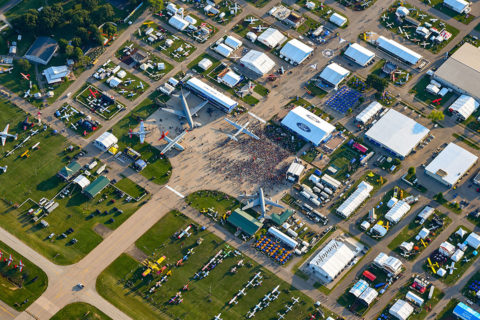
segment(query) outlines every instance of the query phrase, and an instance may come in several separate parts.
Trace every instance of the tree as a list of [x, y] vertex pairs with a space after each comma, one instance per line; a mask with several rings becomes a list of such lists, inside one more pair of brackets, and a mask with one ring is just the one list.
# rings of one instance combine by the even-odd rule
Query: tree
[[65, 49], [65, 53], [67, 56], [68, 57], [72, 57], [74, 52], [74, 47], [71, 45], [67, 45]]
[[[79, 27], [76, 31], [76, 36], [77, 36], [81, 39], [81, 43], [85, 43], [88, 42], [89, 38], [89, 33], [87, 29], [88, 28], [83, 27]], [[74, 45], [77, 46], [77, 44]]]
[[75, 47], [80, 47], [82, 45], [82, 41], [81, 38], [77, 37], [75, 37], [71, 40], [71, 44]]
[[370, 86], [377, 90], [377, 91], [382, 92], [388, 87], [388, 80], [384, 78], [382, 78], [374, 74], [371, 74], [367, 76], [366, 83]]
[[433, 121], [440, 121], [444, 120], [445, 116], [443, 112], [440, 110], [434, 110], [427, 116]]
[[148, 4], [152, 7], [152, 11], [157, 12], [163, 9], [164, 8], [164, 4], [163, 0], [148, 0]]
[[28, 11], [17, 18], [12, 22], [14, 23], [15, 27], [22, 31], [27, 32], [34, 32], [37, 28], [39, 20], [38, 13], [38, 11], [34, 9], [29, 9]]
[[80, 61], [83, 56], [83, 52], [80, 47], [75, 47], [74, 49], [73, 56], [76, 61]]
[[413, 167], [409, 167], [408, 172], [408, 174], [413, 176], [416, 172], [415, 168]]
[[108, 23], [104, 25], [103, 29], [104, 33], [108, 35], [110, 37], [114, 36], [117, 32], [117, 27], [114, 25], [110, 23]]
[[444, 201], [444, 197], [442, 193], [440, 192], [435, 195], [435, 199], [439, 202], [443, 202]]
[[59, 47], [62, 52], [65, 52], [65, 50], [68, 44], [68, 41], [66, 39], [62, 38], [60, 39], [59, 39], [58, 43]]
[[17, 62], [17, 63], [19, 67], [22, 72], [27, 72], [31, 67], [31, 65], [29, 61], [25, 59], [19, 59]]
[[102, 46], [104, 38], [101, 32], [98, 28], [97, 26], [92, 24], [92, 25], [89, 26], [90, 36], [90, 40], [95, 43]]

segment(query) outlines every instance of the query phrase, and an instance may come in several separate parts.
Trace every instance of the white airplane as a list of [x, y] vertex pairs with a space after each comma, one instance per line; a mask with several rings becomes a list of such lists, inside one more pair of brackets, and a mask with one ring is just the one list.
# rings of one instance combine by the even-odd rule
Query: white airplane
[[267, 29], [267, 28], [261, 25], [259, 25], [253, 28], [254, 29], [258, 32], [262, 32], [263, 30]]
[[283, 208], [285, 207], [271, 200], [264, 197], [264, 193], [263, 188], [260, 187], [258, 193], [253, 195], [241, 195], [240, 197], [246, 198], [249, 199], [256, 198], [248, 203], [241, 209], [244, 210], [258, 206], [260, 206], [261, 212], [263, 217], [266, 213], [267, 209], [266, 210], [266, 205], [270, 205], [273, 206], [284, 209]]
[[220, 313], [214, 317], [214, 320], [222, 320], [221, 315], [221, 313]]
[[280, 313], [277, 313], [278, 318], [276, 319], [280, 320], [284, 319], [285, 315]]
[[246, 295], [245, 288], [242, 288], [237, 294], [238, 296], [245, 295]]
[[293, 302], [292, 305], [293, 305], [299, 302], [299, 297], [294, 297], [296, 298], [292, 297]]
[[387, 22], [386, 24], [387, 28], [392, 28], [393, 24], [394, 23], [389, 23]]
[[287, 311], [285, 312], [290, 312], [292, 309], [292, 305], [291, 307], [290, 305], [286, 307], [286, 309]]
[[259, 21], [259, 20], [253, 17], [248, 17], [250, 18], [247, 18], [243, 21], [250, 23], [248, 24], [253, 24], [254, 22]]
[[146, 135], [151, 132], [147, 130], [145, 130], [144, 122], [143, 119], [140, 123], [140, 127], [138, 131], [133, 131], [130, 129], [128, 134], [131, 139], [133, 135], [134, 135], [138, 136], [140, 140], [140, 143], [144, 143]]
[[234, 5], [233, 7], [229, 7], [229, 11], [230, 10], [234, 12], [234, 15], [238, 15], [237, 14], [239, 8], [237, 3], [235, 2], [234, 1]]
[[250, 319], [254, 317], [255, 316], [255, 312], [251, 311], [247, 312], [247, 315], [246, 315], [248, 319]]
[[465, 258], [462, 260], [466, 263], [467, 263], [472, 259]]
[[433, 23], [434, 23], [438, 21], [438, 19], [432, 19], [434, 18], [428, 20]]
[[132, 93], [129, 93], [127, 97], [132, 97], [136, 95], [136, 93], [134, 92], [130, 92]]
[[8, 172], [7, 171], [8, 166], [7, 165], [5, 166], [0, 166], [0, 170], [4, 171], [2, 172], [4, 173]]
[[26, 91], [24, 95], [24, 98], [30, 97], [30, 89]]
[[238, 141], [237, 137], [240, 133], [244, 133], [257, 140], [261, 139], [260, 138], [247, 129], [249, 122], [247, 122], [243, 125], [239, 125], [239, 124], [227, 118], [225, 118], [225, 122], [226, 121], [233, 126], [238, 129], [234, 134], [228, 134], [228, 135], [231, 140]]
[[1, 133], [0, 131], [0, 135], [2, 146], [4, 146], [6, 142], [7, 137], [8, 138], [14, 138], [12, 139], [17, 140], [18, 136], [17, 134], [13, 135], [12, 134], [8, 134], [9, 126], [9, 124], [7, 124], [5, 128]]
[[143, 82], [140, 81], [138, 86], [136, 87], [139, 88], [142, 90], [144, 90], [144, 86]]
[[387, 17], [385, 14], [381, 16], [382, 21], [384, 21], [388, 18]]
[[171, 139], [167, 136], [168, 132], [166, 133], [162, 133], [162, 138], [161, 136], [160, 140], [165, 139], [168, 143], [161, 151], [161, 155], [165, 154], [167, 152], [172, 148], [176, 148], [178, 150], [183, 151], [185, 148], [178, 143], [184, 137], [187, 132], [188, 131], [183, 131], [182, 133], [173, 139]]
[[176, 115], [179, 117], [184, 118], [186, 119], [188, 123], [190, 128], [192, 129], [197, 126], [200, 126], [201, 124], [193, 121], [192, 116], [193, 115], [197, 114], [207, 103], [208, 105], [208, 100], [206, 100], [202, 102], [193, 108], [191, 110], [187, 102], [186, 98], [190, 93], [191, 92], [187, 92], [187, 94], [183, 94], [183, 90], [181, 90], [179, 97], [181, 101], [182, 109], [184, 110], [178, 110], [167, 108], [163, 108], [163, 110]]

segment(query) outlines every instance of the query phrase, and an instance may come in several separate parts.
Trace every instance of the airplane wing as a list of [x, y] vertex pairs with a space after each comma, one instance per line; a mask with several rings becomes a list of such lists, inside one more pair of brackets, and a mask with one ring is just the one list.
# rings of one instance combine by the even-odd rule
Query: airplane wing
[[139, 136], [140, 143], [141, 143], [143, 144], [145, 140], [145, 135], [146, 137], [145, 133], [140, 133]]
[[238, 129], [243, 129], [241, 128], [243, 127], [238, 124], [234, 122], [227, 118], [224, 118], [225, 122], [226, 121], [233, 126]]
[[142, 132], [145, 132], [145, 128], [144, 123], [145, 122], [141, 121], [140, 126], [140, 130], [138, 131]]
[[254, 207], [259, 205], [260, 203], [260, 197], [259, 197], [254, 200], [247, 203], [247, 205], [245, 205], [242, 209], [242, 210], [246, 210]]
[[2, 146], [4, 146], [6, 142], [6, 137], [3, 137], [2, 135], [1, 140]]
[[174, 147], [179, 150], [182, 151], [184, 150], [184, 147], [179, 144], [178, 141], [182, 139], [186, 133], [186, 131], [183, 131], [182, 133], [173, 139], [171, 139], [167, 137], [164, 138], [169, 142], [167, 146], [164, 147], [161, 151], [161, 153], [162, 155], [169, 151], [172, 147]]
[[208, 104], [208, 100], [206, 100], [202, 102], [190, 110], [190, 113], [193, 115], [197, 113], [207, 104]]
[[9, 125], [8, 123], [2, 133], [4, 134], [8, 134], [9, 126]]
[[248, 130], [247, 129], [243, 129], [242, 132], [257, 140], [260, 140], [260, 138]]
[[276, 207], [284, 209], [283, 208], [285, 207], [271, 200], [267, 199], [265, 199], [265, 203], [266, 205], [270, 205]]
[[177, 115], [179, 117], [186, 118], [185, 114], [181, 111], [173, 109], [167, 108], [163, 108], [162, 110], [170, 113], [173, 114]]

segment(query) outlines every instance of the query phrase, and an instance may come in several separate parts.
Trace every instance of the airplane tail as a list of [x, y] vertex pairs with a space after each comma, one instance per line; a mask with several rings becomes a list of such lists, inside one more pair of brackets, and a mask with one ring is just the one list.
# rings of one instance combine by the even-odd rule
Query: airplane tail
[[162, 134], [160, 138], [159, 137], [159, 141], [160, 141], [166, 138], [169, 132], [167, 131], [168, 132], [162, 131]]
[[234, 135], [228, 134], [227, 135], [230, 139], [235, 141], [238, 142], [238, 140]]
[[18, 134], [15, 134], [14, 136], [14, 140], [17, 140], [18, 138]]

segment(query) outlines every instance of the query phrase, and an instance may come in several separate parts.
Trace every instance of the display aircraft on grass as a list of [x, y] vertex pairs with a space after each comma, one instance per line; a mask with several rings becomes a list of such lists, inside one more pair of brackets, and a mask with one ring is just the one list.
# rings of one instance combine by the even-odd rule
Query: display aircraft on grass
[[228, 134], [228, 136], [231, 140], [238, 141], [237, 137], [240, 133], [244, 133], [257, 140], [261, 139], [260, 138], [250, 131], [247, 128], [249, 124], [249, 122], [247, 122], [243, 125], [241, 125], [227, 118], [225, 118], [225, 122], [226, 121], [237, 129], [239, 129], [233, 134]]
[[130, 129], [128, 134], [131, 139], [133, 135], [135, 135], [139, 137], [140, 143], [142, 143], [143, 144], [148, 133], [149, 135], [150, 131], [146, 130], [145, 127], [143, 119], [140, 123], [140, 127], [138, 131], [133, 131]]
[[17, 140], [18, 136], [17, 134], [13, 135], [14, 134], [8, 134], [9, 126], [9, 124], [7, 124], [5, 128], [1, 133], [0, 131], [0, 135], [2, 146], [4, 146], [6, 142], [7, 137], [8, 138], [14, 138], [12, 139]]
[[246, 210], [257, 206], [260, 206], [261, 213], [263, 218], [265, 215], [267, 210], [266, 205], [269, 205], [280, 208], [284, 208], [285, 207], [275, 202], [270, 199], [265, 198], [263, 188], [260, 187], [258, 192], [257, 194], [249, 195], [242, 195], [239, 197], [246, 199], [255, 199], [251, 201], [249, 201], [244, 207], [243, 205], [242, 210]]
[[203, 101], [191, 109], [186, 99], [190, 92], [185, 93], [184, 95], [183, 90], [181, 90], [180, 95], [176, 96], [181, 100], [182, 110], [177, 110], [169, 108], [163, 108], [163, 110], [176, 115], [179, 117], [186, 119], [191, 130], [192, 129], [201, 125], [200, 123], [193, 121], [192, 115], [197, 114], [207, 103], [208, 105], [208, 100]]
[[159, 140], [165, 140], [169, 143], [160, 151], [161, 155], [163, 155], [167, 152], [172, 148], [174, 148], [180, 151], [182, 151], [186, 148], [179, 144], [179, 141], [183, 139], [187, 131], [184, 131], [179, 135], [173, 139], [170, 138], [166, 135], [168, 135], [168, 131], [166, 132], [162, 132], [162, 135]]

